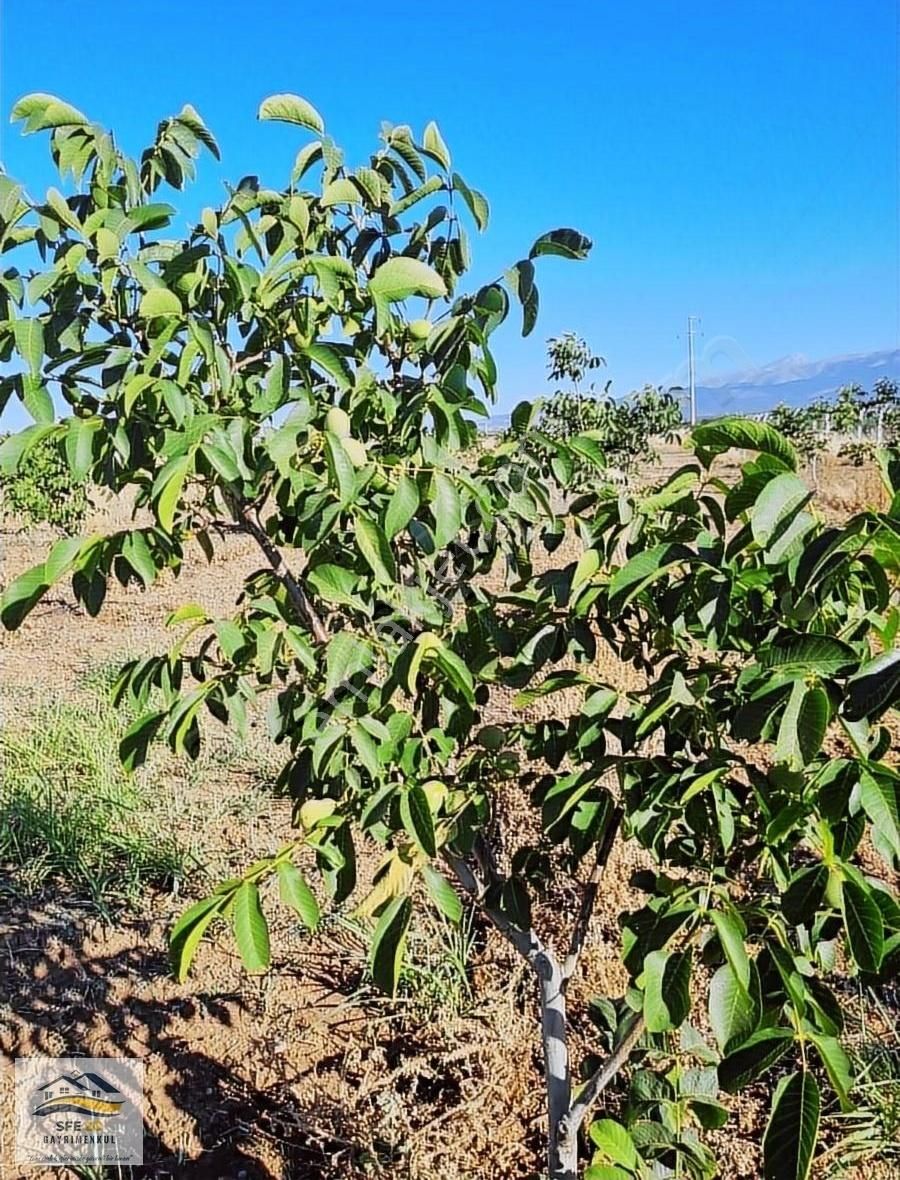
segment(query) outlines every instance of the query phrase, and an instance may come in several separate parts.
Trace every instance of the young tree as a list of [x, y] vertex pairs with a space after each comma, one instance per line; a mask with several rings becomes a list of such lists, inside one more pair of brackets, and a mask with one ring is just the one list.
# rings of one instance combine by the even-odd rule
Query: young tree
[[[295, 860], [310, 849], [335, 904], [354, 893], [360, 842], [380, 845], [383, 861], [363, 908], [375, 916], [371, 974], [388, 994], [396, 989], [413, 902], [431, 904], [458, 920], [463, 892], [533, 968], [545, 1064], [549, 1176], [575, 1180], [583, 1129], [602, 1093], [628, 1065], [630, 1123], [595, 1121], [589, 1178], [716, 1173], [700, 1133], [728, 1117], [715, 1095], [750, 1083], [780, 1061], [793, 1064], [776, 1089], [764, 1150], [767, 1177], [806, 1177], [814, 1153], [822, 1083], [849, 1106], [853, 1079], [839, 1040], [841, 1011], [826, 983], [839, 937], [869, 982], [894, 972], [900, 949], [900, 911], [888, 887], [865, 874], [854, 853], [869, 821], [878, 851], [897, 863], [897, 774], [884, 759], [891, 738], [878, 719], [900, 696], [894, 580], [900, 561], [900, 495], [886, 514], [864, 513], [839, 529], [816, 518], [789, 443], [765, 425], [725, 419], [694, 431], [696, 458], [649, 495], [570, 494], [575, 462], [604, 463], [592, 433], [554, 440], [534, 430], [538, 407], [522, 404], [513, 415], [518, 435], [473, 458], [474, 422], [496, 390], [490, 336], [517, 298], [527, 333], [537, 313], [534, 260], [546, 254], [583, 258], [591, 243], [573, 230], [550, 231], [503, 278], [468, 295], [455, 292], [469, 258], [460, 205], [483, 227], [488, 203], [457, 175], [437, 128], [387, 127], [368, 165], [350, 170], [311, 105], [290, 94], [266, 99], [259, 113], [309, 130], [285, 191], [247, 177], [180, 240], [156, 236], [176, 214], [155, 196], [162, 182], [179, 188], [213, 138], [192, 107], [165, 121], [139, 162], [127, 159], [111, 137], [59, 99], [33, 94], [14, 109], [29, 131], [49, 129], [54, 160], [76, 190], [32, 203], [11, 180], [0, 183], [0, 247], [23, 261], [6, 292], [0, 347], [19, 370], [2, 378], [4, 394], [20, 396], [37, 421], [0, 447], [3, 468], [17, 469], [40, 439], [59, 442], [73, 471], [115, 491], [132, 488], [154, 521], [103, 537], [65, 538], [3, 593], [0, 619], [15, 628], [51, 585], [66, 575], [87, 611], [100, 610], [110, 575], [147, 584], [195, 543], [209, 555], [225, 521], [255, 539], [265, 566], [247, 578], [235, 614], [219, 619], [188, 603], [169, 618], [180, 634], [170, 651], [128, 664], [116, 689], [144, 710], [121, 742], [126, 766], [139, 764], [154, 737], [196, 757], [204, 712], [241, 730], [249, 701], [267, 694], [273, 728], [286, 753], [282, 781], [296, 799], [298, 838], [190, 908], [172, 930], [173, 969], [183, 978], [202, 938], [228, 923], [249, 971], [268, 965], [270, 887], [312, 927], [319, 905]], [[642, 843], [656, 867], [638, 880], [649, 900], [621, 921], [629, 991], [593, 1005], [602, 1057], [581, 1076], [569, 1060], [567, 987], [578, 968], [610, 848], [625, 837]], [[532, 908], [562, 874], [578, 880], [583, 898], [561, 947], [532, 919]], [[497, 788], [512, 781], [541, 815], [536, 839], [504, 826]], [[602, 644], [644, 673], [646, 689], [627, 693], [599, 678], [593, 658]], [[576, 716], [533, 722], [527, 705], [567, 687], [583, 694]], [[733, 445], [759, 452], [730, 488], [710, 476], [712, 457]], [[715, 1044], [692, 1024], [700, 966], [714, 970], [707, 1008]], [[521, 718], [494, 724], [491, 703], [513, 686]], [[578, 560], [553, 558], [568, 527], [581, 539]], [[532, 447], [550, 447], [553, 489]], [[838, 758], [824, 744], [833, 728], [849, 743]], [[49, 385], [72, 412], [57, 422]], [[506, 582], [496, 590], [479, 575], [501, 568]], [[895, 490], [900, 459], [885, 472]]]

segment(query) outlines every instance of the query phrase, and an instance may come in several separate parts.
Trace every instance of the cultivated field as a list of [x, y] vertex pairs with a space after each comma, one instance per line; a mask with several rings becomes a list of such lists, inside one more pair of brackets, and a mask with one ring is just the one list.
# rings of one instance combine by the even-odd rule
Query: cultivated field
[[[366, 983], [366, 929], [351, 911], [329, 914], [313, 936], [282, 914], [273, 932], [273, 970], [248, 977], [231, 942], [202, 946], [188, 983], [173, 983], [166, 957], [166, 929], [192, 896], [282, 844], [291, 831], [291, 804], [273, 790], [280, 754], [268, 739], [264, 712], [253, 718], [250, 742], [239, 746], [210, 720], [200, 762], [177, 761], [159, 750], [132, 781], [117, 767], [116, 744], [128, 717], [111, 711], [106, 694], [116, 667], [124, 658], [166, 647], [165, 615], [183, 602], [198, 601], [212, 614], [230, 612], [244, 576], [259, 565], [258, 550], [243, 538], [230, 537], [209, 566], [198, 551], [177, 580], [165, 576], [148, 592], [111, 583], [108, 604], [96, 620], [83, 613], [63, 589], [37, 608], [18, 632], [4, 636], [1, 700], [4, 719], [0, 862], [0, 1036], [5, 1054], [140, 1056], [147, 1066], [145, 1176], [248, 1178], [408, 1177], [412, 1180], [469, 1180], [486, 1175], [519, 1180], [540, 1174], [544, 1095], [530, 974], [496, 933], [470, 917], [459, 929], [419, 915], [400, 997], [388, 1002]], [[619, 959], [616, 914], [639, 901], [628, 880], [640, 863], [638, 851], [618, 850], [608, 868], [575, 998], [620, 993], [628, 980]], [[712, 1136], [729, 1180], [759, 1175], [757, 1149], [768, 1084], [735, 1102], [730, 1123]], [[863, 997], [850, 985], [843, 996], [857, 1054], [877, 1060], [879, 1047], [899, 1052], [897, 993]], [[827, 457], [818, 463], [819, 504], [838, 519], [880, 496], [877, 474]], [[842, 1137], [858, 1128], [827, 1113], [825, 1143], [835, 1147], [817, 1176], [889, 1177], [892, 1164], [871, 1158], [846, 1171]], [[43, 558], [50, 534], [7, 532], [3, 539], [3, 582]], [[566, 921], [577, 906], [576, 894], [560, 889], [548, 910]], [[509, 789], [501, 805], [531, 823], [528, 804]], [[900, 1085], [890, 1082], [894, 1113], [893, 1136], [900, 1139]], [[603, 670], [613, 683], [628, 684], [632, 669], [611, 664]], [[591, 1046], [590, 1025], [574, 1029], [576, 1057]], [[660, 465], [671, 470], [684, 456], [670, 447]], [[532, 707], [559, 714], [559, 698]], [[374, 846], [361, 874], [371, 873], [379, 855]], [[105, 508], [103, 525], [121, 509]], [[622, 1099], [608, 1094], [609, 1111]]]

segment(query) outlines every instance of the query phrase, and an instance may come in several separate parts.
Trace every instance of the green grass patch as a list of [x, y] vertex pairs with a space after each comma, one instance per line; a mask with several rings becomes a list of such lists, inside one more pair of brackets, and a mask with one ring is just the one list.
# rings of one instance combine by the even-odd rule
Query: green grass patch
[[178, 828], [176, 817], [165, 813], [165, 798], [154, 792], [145, 776], [128, 777], [119, 763], [117, 750], [123, 719], [97, 691], [82, 698], [38, 704], [34, 711], [13, 716], [9, 708], [0, 741], [0, 863], [23, 891], [33, 893], [51, 883], [63, 883], [102, 908], [117, 902], [135, 903], [147, 886], [177, 888], [190, 868], [192, 857], [173, 834]]

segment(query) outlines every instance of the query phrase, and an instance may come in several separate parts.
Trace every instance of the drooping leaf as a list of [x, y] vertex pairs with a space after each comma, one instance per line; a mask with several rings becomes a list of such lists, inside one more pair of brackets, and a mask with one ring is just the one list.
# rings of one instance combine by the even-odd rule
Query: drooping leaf
[[319, 920], [319, 908], [315, 897], [301, 874], [294, 864], [289, 861], [280, 861], [277, 870], [281, 900], [296, 912], [304, 924], [311, 930], [315, 929]]
[[408, 834], [425, 854], [432, 858], [436, 856], [436, 849], [434, 823], [427, 797], [419, 785], [413, 784], [400, 794], [400, 810], [402, 822]]
[[326, 656], [326, 678], [325, 693], [331, 695], [341, 686], [348, 683], [360, 673], [369, 671], [374, 663], [374, 655], [371, 645], [364, 637], [357, 635], [347, 628], [336, 633], [329, 639]]
[[455, 539], [462, 525], [462, 508], [458, 489], [454, 480], [443, 472], [437, 471], [434, 476], [434, 495], [431, 506], [435, 519], [434, 541], [438, 548], [444, 548], [451, 540]]
[[895, 859], [900, 860], [900, 815], [898, 815], [898, 797], [897, 782], [892, 778], [872, 773], [864, 769], [861, 774], [859, 787], [860, 801], [867, 816], [881, 838], [892, 851]]
[[777, 532], [799, 512], [813, 495], [800, 478], [790, 472], [785, 472], [766, 483], [759, 495], [750, 513], [751, 534], [758, 545], [766, 547]]
[[739, 1045], [753, 1033], [759, 1018], [756, 1002], [749, 989], [742, 985], [730, 964], [726, 963], [715, 972], [710, 984], [708, 1006], [710, 1023], [720, 1049], [724, 1053]]
[[26, 318], [13, 321], [13, 333], [17, 350], [27, 366], [30, 374], [35, 377], [39, 375], [42, 369], [44, 354], [44, 330], [42, 322], [36, 318]]
[[830, 872], [825, 864], [819, 864], [802, 869], [795, 873], [781, 900], [782, 910], [787, 920], [793, 925], [810, 922], [816, 911], [822, 904]]
[[178, 982], [182, 983], [186, 979], [198, 947], [206, 931], [214, 919], [220, 914], [226, 899], [220, 894], [214, 894], [190, 906], [174, 925], [169, 935], [169, 953], [172, 972]]
[[644, 1019], [649, 1032], [660, 1032], [679, 1027], [687, 1017], [690, 1006], [691, 957], [689, 953], [658, 950], [652, 952], [646, 957], [644, 965]]
[[846, 684], [847, 693], [842, 712], [850, 722], [879, 716], [887, 706], [894, 704], [900, 694], [900, 647], [878, 655], [866, 663]]
[[245, 967], [250, 973], [264, 970], [268, 967], [270, 959], [270, 949], [268, 927], [260, 905], [258, 885], [252, 881], [246, 881], [235, 891], [232, 915], [234, 935]]
[[820, 1099], [818, 1085], [813, 1074], [805, 1070], [793, 1074], [780, 1082], [775, 1092], [772, 1111], [763, 1139], [764, 1180], [808, 1180], [817, 1137], [820, 1113]]
[[762, 1028], [755, 1032], [738, 1047], [725, 1056], [718, 1067], [719, 1082], [723, 1089], [734, 1094], [760, 1076], [786, 1052], [794, 1037], [793, 1031], [782, 1028]]
[[831, 1085], [838, 1097], [842, 1110], [846, 1112], [855, 1108], [850, 1096], [853, 1081], [851, 1061], [836, 1037], [813, 1032], [808, 1035], [815, 1046], [824, 1066]]
[[396, 568], [392, 551], [385, 535], [378, 524], [370, 518], [361, 514], [356, 517], [357, 540], [361, 553], [372, 570], [377, 581], [385, 586], [396, 582]]
[[88, 126], [88, 119], [74, 107], [51, 94], [36, 92], [23, 97], [15, 104], [11, 113], [11, 122], [24, 121], [23, 134], [30, 134], [37, 131], [66, 126]]
[[445, 877], [430, 865], [425, 865], [423, 869], [423, 877], [428, 893], [432, 900], [447, 918], [455, 924], [461, 920], [463, 912], [462, 904], [455, 890]]
[[483, 231], [487, 226], [490, 214], [489, 203], [482, 193], [468, 186], [459, 173], [454, 173], [452, 180], [454, 190], [461, 194], [479, 230]]
[[710, 916], [726, 958], [739, 982], [746, 990], [750, 987], [750, 963], [744, 941], [744, 932], [738, 916], [731, 912], [713, 911]]
[[45, 567], [43, 563], [28, 570], [13, 580], [4, 590], [0, 599], [0, 620], [7, 630], [15, 630], [40, 600], [49, 588]]
[[373, 936], [370, 961], [373, 981], [378, 988], [388, 996], [394, 996], [398, 985], [404, 957], [407, 932], [412, 910], [410, 897], [402, 896], [394, 899], [384, 910], [380, 916]]
[[880, 966], [884, 950], [884, 921], [880, 910], [867, 889], [853, 878], [848, 878], [842, 884], [842, 907], [845, 929], [853, 958], [861, 969], [868, 972], [876, 972]]
[[384, 525], [384, 531], [386, 538], [390, 540], [405, 528], [416, 512], [419, 506], [420, 499], [417, 485], [411, 477], [404, 473], [399, 476], [396, 487], [393, 492], [385, 510]]

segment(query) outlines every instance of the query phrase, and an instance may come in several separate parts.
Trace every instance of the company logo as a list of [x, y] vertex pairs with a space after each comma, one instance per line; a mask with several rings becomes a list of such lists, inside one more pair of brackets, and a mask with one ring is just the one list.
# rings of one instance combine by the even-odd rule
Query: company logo
[[79, 1074], [62, 1074], [50, 1081], [42, 1083], [37, 1089], [37, 1104], [31, 1112], [36, 1118], [65, 1112], [82, 1113], [98, 1124], [100, 1119], [119, 1114], [126, 1100], [118, 1089], [99, 1073], [86, 1072]]
[[143, 1132], [142, 1110], [143, 1064], [136, 1059], [58, 1059], [34, 1057], [16, 1060], [16, 1162], [52, 1164], [95, 1163], [137, 1164], [142, 1162]]

